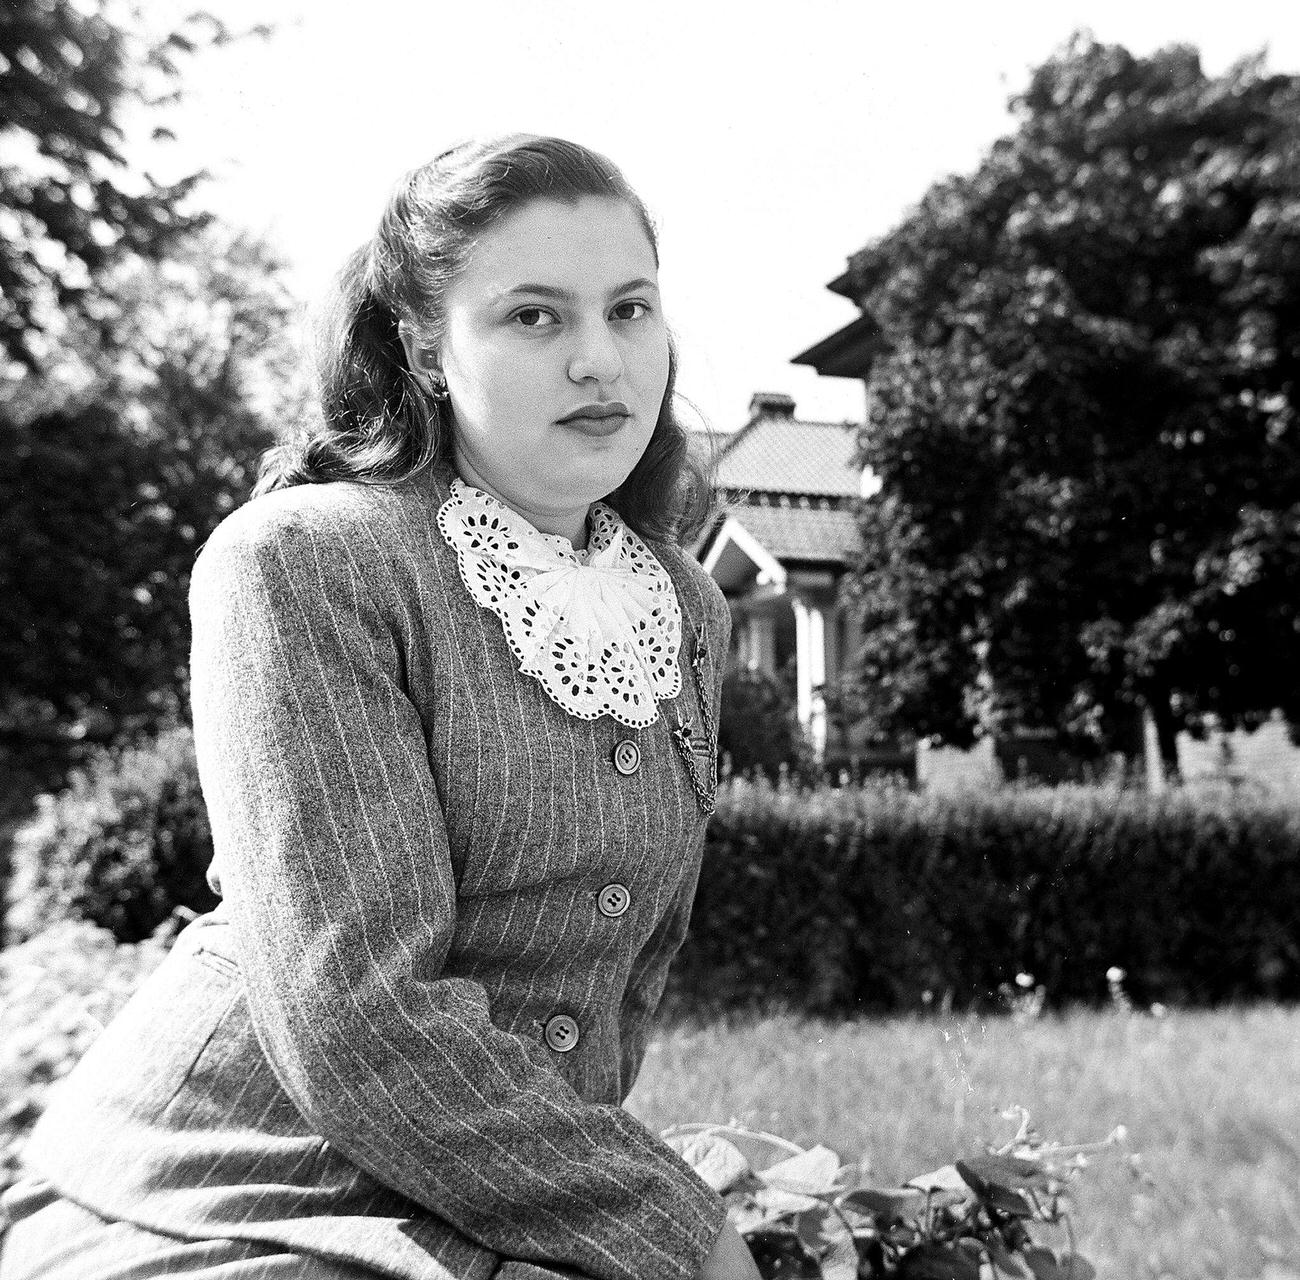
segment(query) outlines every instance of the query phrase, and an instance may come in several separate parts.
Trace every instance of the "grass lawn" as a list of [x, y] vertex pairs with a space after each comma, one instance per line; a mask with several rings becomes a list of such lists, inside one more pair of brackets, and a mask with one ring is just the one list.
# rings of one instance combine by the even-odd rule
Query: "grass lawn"
[[1118, 1124], [1128, 1129], [1127, 1147], [1091, 1162], [1077, 1191], [1074, 1224], [1079, 1249], [1106, 1279], [1300, 1280], [1300, 1009], [1259, 1007], [1215, 1012], [1172, 1012], [1161, 1019], [1117, 1011], [1072, 1013], [1023, 1021], [935, 1016], [832, 1023], [784, 1017], [665, 1030], [652, 1045], [628, 1107], [655, 1130], [681, 1121], [736, 1119], [807, 1146], [824, 1142], [848, 1161], [865, 1160], [877, 1185], [896, 1184], [1011, 1137], [1016, 1125], [1001, 1115], [1012, 1104], [1028, 1108], [1044, 1137], [1064, 1143], [1101, 1140]]

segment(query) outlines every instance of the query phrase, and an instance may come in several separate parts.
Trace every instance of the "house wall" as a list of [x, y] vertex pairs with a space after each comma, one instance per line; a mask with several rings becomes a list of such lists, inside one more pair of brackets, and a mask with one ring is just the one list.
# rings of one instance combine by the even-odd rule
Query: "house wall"
[[[1300, 749], [1291, 743], [1286, 724], [1279, 715], [1253, 732], [1212, 733], [1200, 742], [1185, 732], [1178, 736], [1179, 765], [1185, 782], [1190, 785], [1225, 784], [1255, 794], [1287, 801], [1300, 801]], [[946, 747], [920, 748], [917, 753], [917, 785], [946, 792], [989, 788], [1014, 779], [1014, 751], [999, 750], [992, 739], [984, 739], [969, 751]]]
[[965, 791], [984, 790], [1000, 785], [1004, 780], [1004, 775], [996, 757], [992, 741], [984, 738], [970, 750], [941, 746], [922, 746], [917, 749], [916, 775], [918, 787], [947, 794]]
[[1215, 733], [1198, 742], [1186, 733], [1180, 734], [1178, 741], [1180, 765], [1185, 779], [1190, 782], [1217, 779], [1263, 791], [1268, 794], [1300, 800], [1300, 749], [1291, 743], [1285, 721], [1278, 715], [1252, 733], [1239, 730], [1228, 734]]

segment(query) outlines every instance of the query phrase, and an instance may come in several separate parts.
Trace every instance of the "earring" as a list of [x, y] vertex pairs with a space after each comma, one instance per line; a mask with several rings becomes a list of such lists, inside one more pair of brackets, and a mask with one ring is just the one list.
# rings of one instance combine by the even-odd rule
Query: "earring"
[[445, 379], [439, 378], [435, 376], [430, 376], [429, 381], [429, 391], [432, 399], [438, 402], [446, 402], [449, 398], [449, 390]]

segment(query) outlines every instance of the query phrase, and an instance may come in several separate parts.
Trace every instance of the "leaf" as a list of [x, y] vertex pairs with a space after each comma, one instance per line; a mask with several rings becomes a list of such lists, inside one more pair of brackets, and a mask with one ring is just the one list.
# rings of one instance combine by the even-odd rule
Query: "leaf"
[[841, 1168], [839, 1157], [827, 1147], [818, 1145], [798, 1155], [792, 1156], [758, 1172], [758, 1176], [769, 1186], [804, 1195], [825, 1195], [833, 1193], [837, 1187], [837, 1179]]
[[749, 1163], [741, 1152], [731, 1143], [718, 1135], [705, 1132], [671, 1136], [665, 1140], [713, 1190], [723, 1193], [740, 1181], [750, 1170]]
[[1022, 1259], [1036, 1280], [1092, 1280], [1096, 1273], [1091, 1264], [1078, 1255], [1068, 1254], [1059, 1259], [1052, 1250], [1043, 1246], [1031, 1245], [1022, 1249]]
[[858, 1257], [851, 1230], [838, 1214], [820, 1202], [817, 1208], [801, 1214], [796, 1221], [796, 1228], [801, 1243], [820, 1263], [823, 1280], [856, 1280], [858, 1273]]
[[1076, 1254], [1067, 1253], [1060, 1258], [1060, 1273], [1061, 1280], [1093, 1280], [1096, 1275], [1096, 1270], [1087, 1260]]
[[1022, 1194], [998, 1183], [985, 1180], [966, 1162], [958, 1161], [955, 1167], [961, 1177], [981, 1199], [999, 1211], [1017, 1217], [1031, 1218], [1035, 1215], [1034, 1207]]
[[982, 1280], [979, 1259], [958, 1245], [926, 1243], [907, 1253], [897, 1273], [908, 1280]]
[[757, 1232], [767, 1222], [767, 1215], [747, 1197], [743, 1201], [728, 1203], [727, 1208], [727, 1218], [732, 1227], [742, 1236], [747, 1237]]
[[792, 1192], [776, 1187], [761, 1187], [753, 1193], [753, 1199], [764, 1211], [767, 1216], [776, 1216], [803, 1213], [818, 1207], [823, 1201], [813, 1196]]
[[822, 1207], [823, 1201], [810, 1197], [797, 1196], [772, 1189], [760, 1187], [755, 1190], [729, 1193], [725, 1200], [729, 1220], [741, 1235], [748, 1237], [775, 1231], [793, 1236], [798, 1215]]
[[1013, 1189], [1049, 1192], [1054, 1179], [1039, 1161], [1001, 1154], [991, 1154], [958, 1162], [956, 1167], [960, 1171], [964, 1168], [970, 1170], [987, 1183]]
[[921, 1175], [909, 1180], [906, 1186], [919, 1188], [923, 1191], [929, 1190], [961, 1192], [964, 1197], [969, 1185], [954, 1165], [947, 1165], [928, 1174]]
[[1055, 1254], [1051, 1249], [1036, 1245], [1025, 1246], [1022, 1252], [1023, 1260], [1036, 1280], [1059, 1280], [1062, 1274]]
[[880, 1238], [883, 1242], [896, 1250], [903, 1250], [913, 1248], [922, 1242], [919, 1225], [910, 1224], [899, 1224], [882, 1233]]
[[840, 1206], [884, 1220], [883, 1225], [918, 1217], [925, 1211], [926, 1197], [923, 1191], [915, 1188], [884, 1189], [866, 1188], [857, 1188], [841, 1197], [837, 1202]]
[[931, 1209], [952, 1206], [971, 1199], [971, 1189], [952, 1164], [927, 1174], [918, 1176], [905, 1184], [905, 1188], [917, 1188], [921, 1191], [930, 1193], [928, 1197], [928, 1204]]
[[987, 1249], [993, 1264], [993, 1273], [997, 1280], [1036, 1280], [1035, 1274], [1024, 1261], [998, 1242], [988, 1242]]

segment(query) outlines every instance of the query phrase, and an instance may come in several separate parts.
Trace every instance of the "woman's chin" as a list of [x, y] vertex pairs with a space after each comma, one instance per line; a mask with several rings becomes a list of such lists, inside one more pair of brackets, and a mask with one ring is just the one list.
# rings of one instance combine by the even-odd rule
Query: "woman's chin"
[[621, 487], [633, 470], [635, 463], [630, 465], [608, 466], [578, 466], [568, 469], [561, 475], [557, 475], [552, 486], [555, 496], [562, 502], [583, 502], [588, 504], [601, 500]]

